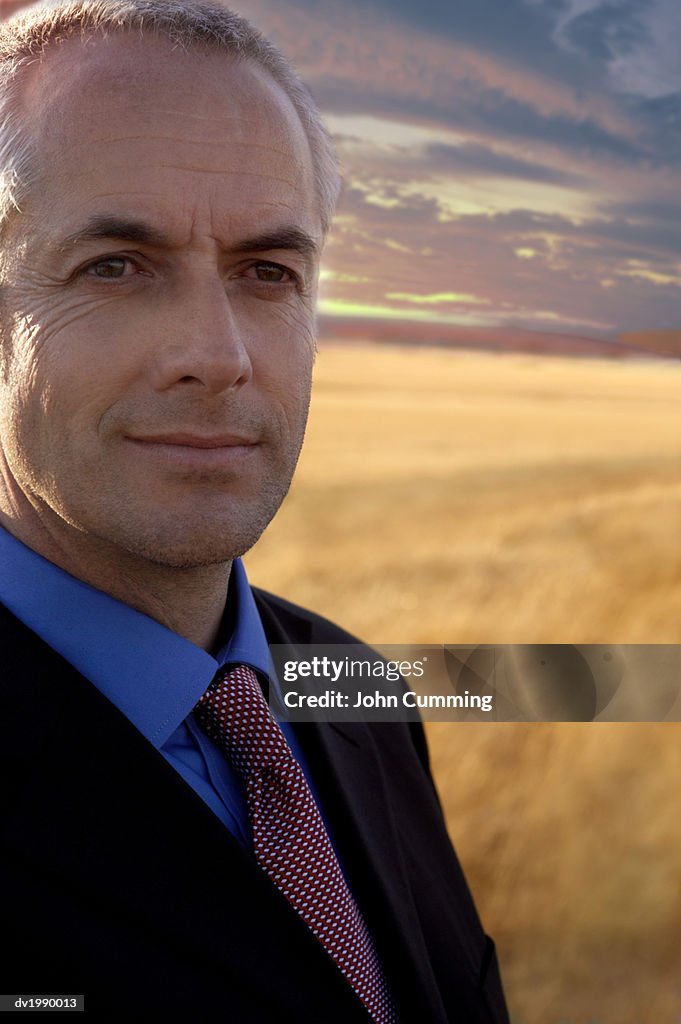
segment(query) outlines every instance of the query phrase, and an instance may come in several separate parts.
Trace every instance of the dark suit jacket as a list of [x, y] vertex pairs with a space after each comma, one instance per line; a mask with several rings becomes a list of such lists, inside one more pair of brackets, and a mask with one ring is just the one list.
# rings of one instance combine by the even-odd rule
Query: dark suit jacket
[[[195, 793], [111, 703], [0, 604], [0, 899], [6, 952], [0, 963], [0, 991], [51, 995], [85, 993], [85, 1009], [97, 1018], [127, 1014], [142, 1020], [172, 1010], [187, 1020], [275, 1024], [366, 1024], [368, 1018], [358, 999], [304, 924], [250, 856]], [[300, 737], [355, 896], [372, 933], [403, 1024], [500, 1024], [507, 1021], [493, 944], [484, 934], [448, 837], [430, 774], [422, 729], [415, 724], [324, 724], [301, 725]], [[327, 621], [262, 592], [254, 592], [270, 643], [340, 643], [357, 641]]]

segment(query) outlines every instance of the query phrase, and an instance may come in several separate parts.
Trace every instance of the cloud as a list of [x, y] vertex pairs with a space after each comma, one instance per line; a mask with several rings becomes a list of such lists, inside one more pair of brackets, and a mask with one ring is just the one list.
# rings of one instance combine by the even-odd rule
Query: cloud
[[583, 176], [561, 169], [521, 159], [507, 152], [501, 152], [477, 143], [465, 143], [458, 146], [439, 144], [430, 144], [425, 149], [424, 158], [431, 169], [443, 170], [458, 175], [474, 175], [478, 177], [494, 177], [511, 178], [524, 181], [573, 186], [584, 184]]
[[[604, 65], [613, 87], [617, 91], [653, 98], [681, 92], [681, 62], [679, 58], [679, 39], [681, 35], [681, 7], [677, 0], [563, 0], [556, 18], [553, 39], [562, 48], [583, 55]], [[530, 0], [532, 6], [537, 6], [536, 0]]]
[[[517, 0], [429, 0], [427, 5], [409, 0], [372, 0], [370, 19], [367, 5], [355, 4], [365, 25], [372, 21], [384, 26], [396, 26], [406, 38], [428, 33], [456, 53], [456, 47], [463, 47], [495, 59], [503, 64], [532, 69], [553, 83], [557, 80], [571, 81], [574, 70], [574, 57], [567, 58], [551, 36], [552, 18], [542, 7]], [[339, 11], [347, 16], [348, 4], [339, 0], [331, 1], [324, 8], [328, 18], [331, 11]], [[296, 0], [295, 6], [310, 13], [315, 9], [314, 0]], [[595, 85], [595, 77], [587, 65], [582, 68], [582, 84], [589, 82]]]
[[[466, 34], [457, 31], [457, 17], [448, 19], [449, 35], [444, 39], [437, 29], [445, 15], [444, 5], [406, 3], [374, 4], [369, 12], [358, 3], [328, 3], [320, 16], [314, 3], [283, 1], [275, 6], [266, 0], [246, 0], [241, 9], [259, 14], [264, 27], [294, 59], [323, 106], [333, 109], [390, 113], [396, 104], [411, 100], [420, 119], [429, 107], [432, 116], [444, 124], [456, 123], [458, 103], [474, 103], [477, 97], [507, 96], [544, 118], [561, 117], [578, 121], [591, 120], [607, 133], [625, 136], [634, 129], [628, 118], [586, 74], [578, 83], [557, 78], [555, 58], [544, 72], [537, 70], [537, 54], [550, 43], [546, 29], [538, 42], [533, 61], [524, 60], [519, 52], [511, 53], [510, 39], [520, 51], [524, 44], [517, 17], [510, 16], [509, 23], [516, 26], [507, 39], [505, 56], [466, 42]], [[460, 16], [483, 31], [497, 31], [507, 6], [522, 16], [525, 6], [517, 0], [486, 0], [496, 13], [486, 23], [471, 3], [462, 5]], [[412, 24], [404, 24], [410, 12]]]
[[[668, 224], [669, 237], [665, 239], [658, 222], [641, 217], [625, 222], [622, 209], [613, 220], [604, 215], [577, 223], [561, 215], [519, 210], [491, 215], [463, 215], [444, 224], [436, 220], [400, 222], [399, 207], [384, 208], [368, 202], [360, 190], [353, 190], [343, 201], [341, 223], [342, 236], [334, 240], [328, 257], [334, 269], [364, 277], [364, 282], [346, 286], [336, 284], [324, 297], [340, 303], [371, 305], [379, 294], [384, 304], [441, 316], [449, 309], [445, 296], [454, 295], [469, 303], [471, 315], [477, 307], [495, 322], [520, 322], [528, 322], [533, 303], [541, 301], [543, 313], [551, 313], [558, 324], [592, 323], [619, 331], [623, 326], [640, 329], [678, 325], [681, 302], [681, 241], [678, 228]], [[665, 213], [642, 205], [638, 213]], [[386, 245], [387, 239], [399, 244], [395, 249]]]
[[424, 295], [405, 292], [390, 292], [385, 294], [385, 298], [418, 305], [434, 305], [441, 306], [454, 304], [475, 305], [489, 305], [489, 300], [473, 295], [461, 293], [445, 292]]
[[585, 54], [589, 59], [609, 62], [615, 53], [629, 51], [638, 44], [646, 33], [646, 26], [642, 16], [650, 7], [651, 0], [563, 0], [558, 4], [547, 5], [558, 11], [554, 29], [553, 38], [560, 47], [569, 51]]

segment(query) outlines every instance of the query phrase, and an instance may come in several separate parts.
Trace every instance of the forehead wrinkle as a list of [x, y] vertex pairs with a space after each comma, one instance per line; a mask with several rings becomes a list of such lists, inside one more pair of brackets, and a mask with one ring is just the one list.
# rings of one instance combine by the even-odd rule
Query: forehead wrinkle
[[[159, 168], [211, 175], [229, 177], [239, 173], [237, 169], [230, 169], [220, 168], [215, 170], [187, 164], [182, 164], [166, 163], [164, 162], [159, 164]], [[295, 189], [296, 182], [289, 178], [264, 171], [258, 172], [251, 170], [249, 173], [249, 178], [257, 178], [266, 180], [279, 182]]]
[[135, 135], [106, 136], [82, 139], [76, 133], [72, 138], [68, 138], [68, 148], [71, 159], [81, 149], [89, 153], [94, 146], [101, 150], [112, 146], [115, 155], [115, 147], [131, 143], [142, 148], [142, 157], [144, 153], [143, 147], [149, 143], [160, 142], [168, 143], [175, 151], [185, 152], [200, 149], [204, 151], [209, 150], [208, 158], [215, 159], [227, 152], [232, 155], [235, 151], [258, 152], [277, 158], [287, 159], [292, 156], [290, 149], [272, 142], [260, 143], [246, 139], [227, 139], [206, 141], [188, 138], [182, 134], [175, 136], [167, 136], [150, 133]]
[[95, 137], [83, 141], [82, 145], [92, 146], [90, 145], [115, 144], [120, 142], [139, 141], [146, 143], [153, 141], [166, 141], [175, 145], [179, 140], [183, 145], [192, 146], [198, 146], [202, 148], [211, 147], [223, 147], [227, 145], [231, 148], [238, 146], [245, 146], [251, 149], [263, 149], [267, 151], [288, 155], [289, 150], [275, 146], [272, 142], [260, 143], [250, 139], [237, 139], [209, 140], [188, 138], [184, 132], [169, 136], [150, 132], [145, 132], [135, 135], [128, 135]]

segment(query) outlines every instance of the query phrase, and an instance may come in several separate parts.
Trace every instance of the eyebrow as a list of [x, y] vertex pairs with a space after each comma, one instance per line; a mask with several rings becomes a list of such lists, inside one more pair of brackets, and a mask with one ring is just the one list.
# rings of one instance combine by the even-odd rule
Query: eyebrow
[[[155, 246], [161, 248], [174, 248], [174, 243], [170, 237], [152, 226], [142, 221], [105, 215], [98, 215], [87, 221], [81, 228], [63, 238], [58, 247], [61, 252], [83, 243], [106, 239], [115, 239]], [[274, 250], [291, 250], [310, 260], [319, 255], [319, 246], [314, 237], [296, 226], [284, 226], [240, 240], [230, 247], [230, 251], [237, 253], [262, 252]]]

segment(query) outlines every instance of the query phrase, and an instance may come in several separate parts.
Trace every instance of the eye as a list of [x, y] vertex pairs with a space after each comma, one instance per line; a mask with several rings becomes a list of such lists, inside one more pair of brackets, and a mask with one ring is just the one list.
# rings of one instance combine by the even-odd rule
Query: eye
[[249, 268], [257, 280], [264, 283], [277, 284], [283, 284], [296, 283], [297, 279], [296, 275], [291, 271], [284, 267], [276, 263], [268, 261], [260, 261]]
[[125, 257], [120, 257], [115, 256], [103, 258], [89, 265], [83, 269], [88, 275], [103, 279], [116, 279], [128, 276], [135, 272], [135, 266], [131, 260]]

